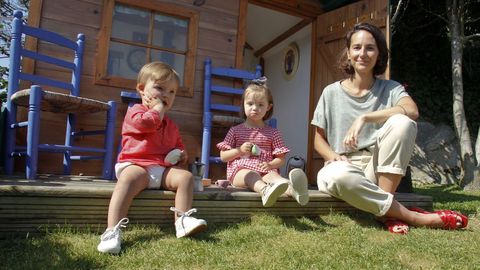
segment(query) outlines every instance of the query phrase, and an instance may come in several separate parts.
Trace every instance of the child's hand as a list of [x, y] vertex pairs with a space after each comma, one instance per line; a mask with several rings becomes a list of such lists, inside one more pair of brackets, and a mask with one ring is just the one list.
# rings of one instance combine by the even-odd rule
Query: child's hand
[[166, 105], [164, 101], [162, 101], [160, 97], [156, 97], [152, 96], [148, 93], [145, 93], [144, 96], [144, 102], [146, 106], [150, 109], [153, 109], [159, 112], [161, 112], [165, 110]]
[[253, 146], [253, 143], [249, 142], [247, 142], [243, 143], [240, 147], [240, 152], [245, 155], [249, 155], [248, 156], [251, 154], [251, 150]]
[[184, 150], [182, 150], [180, 155], [179, 162], [177, 163], [184, 165], [188, 162], [188, 155], [186, 151]]
[[264, 171], [268, 171], [272, 169], [270, 166], [271, 165], [267, 162], [263, 162], [260, 164], [260, 168]]
[[164, 102], [159, 99], [158, 98], [159, 102], [158, 102], [151, 108], [154, 110], [160, 113], [163, 112], [165, 112], [166, 107]]

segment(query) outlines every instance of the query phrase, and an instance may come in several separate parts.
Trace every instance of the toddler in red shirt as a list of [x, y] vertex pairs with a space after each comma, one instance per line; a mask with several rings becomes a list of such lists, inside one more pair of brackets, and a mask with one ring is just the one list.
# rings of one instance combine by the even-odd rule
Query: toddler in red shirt
[[191, 208], [193, 199], [193, 176], [191, 172], [175, 165], [186, 163], [188, 159], [177, 126], [165, 113], [172, 107], [180, 82], [178, 74], [169, 66], [161, 62], [153, 62], [143, 66], [138, 75], [136, 88], [142, 99], [142, 104], [136, 104], [128, 109], [122, 127], [122, 149], [115, 167], [115, 172], [118, 180], [112, 195], [108, 212], [108, 227], [101, 237], [101, 241], [97, 248], [100, 252], [109, 253], [119, 253], [121, 248], [121, 227], [125, 227], [128, 222], [127, 213], [134, 197], [146, 189], [163, 189], [176, 191], [175, 206], [170, 209], [175, 212], [175, 225], [177, 238], [194, 234], [205, 229], [207, 225], [205, 220], [195, 218], [190, 215], [197, 210]]

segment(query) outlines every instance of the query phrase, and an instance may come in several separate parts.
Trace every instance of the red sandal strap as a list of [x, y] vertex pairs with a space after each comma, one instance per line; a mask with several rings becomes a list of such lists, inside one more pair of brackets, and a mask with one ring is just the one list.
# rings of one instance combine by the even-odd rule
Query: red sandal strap
[[387, 228], [391, 233], [400, 234], [407, 234], [409, 231], [409, 225], [402, 221], [395, 219], [390, 219], [392, 218], [388, 219], [387, 219], [384, 221], [383, 222]]
[[[454, 211], [448, 210], [438, 210], [440, 211], [435, 211], [440, 217], [443, 223], [443, 227], [444, 229], [453, 230], [461, 228], [465, 228], [468, 224], [468, 217], [460, 213]], [[461, 221], [460, 220], [461, 225], [457, 225], [458, 219], [459, 216]]]

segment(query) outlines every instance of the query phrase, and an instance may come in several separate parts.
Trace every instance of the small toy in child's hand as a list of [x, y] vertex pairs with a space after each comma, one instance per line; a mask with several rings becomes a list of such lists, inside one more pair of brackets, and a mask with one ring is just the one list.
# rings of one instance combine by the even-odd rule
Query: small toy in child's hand
[[173, 149], [173, 150], [169, 152], [166, 156], [164, 160], [168, 163], [172, 165], [173, 165], [177, 164], [180, 160], [181, 155], [182, 151], [183, 150], [177, 149]]
[[259, 156], [261, 153], [261, 148], [255, 144], [254, 144], [251, 149], [251, 151], [252, 155]]

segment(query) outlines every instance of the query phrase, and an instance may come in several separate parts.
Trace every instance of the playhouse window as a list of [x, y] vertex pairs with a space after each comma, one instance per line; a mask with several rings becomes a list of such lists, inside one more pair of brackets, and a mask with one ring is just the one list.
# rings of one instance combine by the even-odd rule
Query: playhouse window
[[137, 73], [143, 65], [152, 61], [162, 61], [167, 63], [179, 73], [181, 82], [181, 87], [177, 94], [185, 96], [193, 96], [196, 43], [198, 26], [198, 16], [196, 12], [175, 5], [153, 4], [149, 1], [115, 0], [105, 0], [102, 27], [99, 39], [99, 55], [97, 62], [96, 83], [118, 87], [135, 89]]

